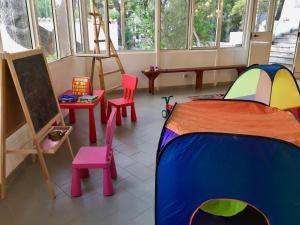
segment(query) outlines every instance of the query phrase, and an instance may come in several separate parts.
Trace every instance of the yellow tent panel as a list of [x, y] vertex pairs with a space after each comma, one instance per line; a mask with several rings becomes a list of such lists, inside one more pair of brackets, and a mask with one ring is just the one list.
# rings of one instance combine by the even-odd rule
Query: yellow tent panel
[[300, 106], [300, 98], [298, 89], [297, 84], [292, 76], [291, 76], [289, 72], [288, 74], [286, 69], [280, 69], [276, 74], [274, 78], [272, 89], [271, 99], [270, 104], [271, 107], [275, 107], [281, 109], [287, 109], [291, 108], [298, 107]]

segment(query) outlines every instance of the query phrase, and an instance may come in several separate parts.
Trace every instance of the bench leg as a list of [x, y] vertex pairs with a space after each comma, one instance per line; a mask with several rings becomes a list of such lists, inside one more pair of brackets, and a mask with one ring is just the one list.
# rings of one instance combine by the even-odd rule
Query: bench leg
[[154, 94], [154, 86], [155, 80], [159, 75], [159, 73], [153, 73], [149, 74], [146, 74], [147, 77], [149, 81], [149, 85], [148, 90], [150, 94]]
[[150, 78], [149, 81], [149, 90], [150, 94], [154, 95], [154, 81], [155, 79], [154, 78]]
[[202, 89], [203, 77], [203, 71], [196, 71], [196, 89], [202, 90], [200, 89]]

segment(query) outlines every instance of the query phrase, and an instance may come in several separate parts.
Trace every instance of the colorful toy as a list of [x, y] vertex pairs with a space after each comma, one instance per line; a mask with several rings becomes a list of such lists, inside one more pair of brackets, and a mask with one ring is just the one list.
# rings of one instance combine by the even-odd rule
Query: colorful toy
[[284, 110], [294, 108], [300, 106], [300, 95], [297, 83], [292, 73], [285, 67], [281, 65], [277, 64], [268, 65], [262, 64], [256, 64], [247, 68], [244, 73], [241, 74], [231, 87], [223, 99], [234, 99], [255, 101], [263, 103], [269, 106], [278, 108]]
[[162, 116], [163, 118], [167, 118], [172, 110], [173, 109], [173, 105], [171, 105], [169, 104], [170, 98], [174, 97], [172, 96], [163, 96], [162, 99], [164, 99], [166, 104], [165, 107], [164, 111], [163, 109], [162, 112]]
[[72, 93], [75, 95], [81, 95], [79, 96], [86, 95], [90, 95], [92, 93], [91, 86], [90, 78], [86, 77], [74, 77], [72, 83]]
[[67, 94], [59, 96], [58, 100], [60, 100], [58, 101], [62, 103], [71, 102], [76, 102], [78, 98], [78, 96], [76, 95], [65, 95]]
[[[264, 105], [256, 102], [229, 100], [201, 100], [176, 104], [168, 120], [163, 127], [157, 152], [155, 196], [155, 225], [200, 225], [204, 224], [233, 225], [241, 224], [246, 225], [252, 224], [259, 225], [294, 225], [299, 224], [300, 218], [299, 207], [300, 191], [300, 127], [297, 120], [291, 113]], [[255, 217], [251, 214], [255, 211]]]

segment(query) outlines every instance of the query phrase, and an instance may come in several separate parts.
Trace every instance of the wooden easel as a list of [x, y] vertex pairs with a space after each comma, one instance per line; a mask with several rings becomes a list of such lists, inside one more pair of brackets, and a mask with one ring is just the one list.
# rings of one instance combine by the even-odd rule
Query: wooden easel
[[[40, 49], [12, 54], [0, 54], [0, 83], [1, 87], [0, 98], [0, 110], [1, 114], [0, 123], [0, 130], [1, 134], [0, 143], [0, 156], [1, 168], [0, 178], [1, 186], [1, 198], [5, 198], [6, 170], [6, 154], [37, 154], [41, 167], [44, 176], [47, 184], [48, 190], [53, 199], [56, 197], [53, 184], [44, 158], [44, 154], [54, 154], [66, 140], [67, 142], [69, 151], [72, 158], [74, 157], [68, 135], [70, 134], [72, 127], [65, 126], [64, 119], [59, 107], [57, 99], [55, 96], [49, 71], [48, 65], [41, 49]], [[32, 118], [33, 112], [30, 102], [33, 99], [27, 96], [25, 92], [24, 85], [25, 80], [20, 78], [20, 67], [17, 68], [17, 63], [25, 59], [36, 59], [32, 57], [38, 57], [39, 61], [34, 66], [45, 73], [39, 76], [44, 76], [45, 80], [49, 81], [46, 86], [45, 90], [51, 90], [45, 95], [49, 94], [49, 102], [51, 102], [57, 107], [53, 111], [53, 116], [49, 112], [49, 121], [46, 114], [44, 124], [40, 125], [35, 121], [43, 121], [38, 118]], [[27, 122], [32, 139], [32, 148], [22, 147], [18, 149], [8, 149], [6, 145], [6, 138], [16, 131], [18, 129]], [[48, 133], [54, 129], [64, 129], [66, 132], [64, 136], [57, 142], [51, 142], [48, 138]], [[27, 70], [25, 76], [31, 76]], [[61, 124], [61, 126], [53, 126], [53, 124]], [[26, 69], [31, 67], [25, 65]], [[42, 97], [37, 97], [41, 101]], [[30, 94], [34, 95], [35, 91]]]
[[[92, 61], [91, 80], [93, 83], [93, 79], [95, 68], [95, 64], [97, 63], [99, 74], [100, 88], [106, 91], [107, 92], [117, 88], [121, 87], [121, 84], [115, 86], [108, 89], [106, 89], [105, 81], [104, 77], [108, 75], [114, 74], [120, 72], [122, 76], [125, 72], [123, 66], [111, 39], [109, 35], [109, 42], [108, 46], [109, 50], [108, 57], [93, 57]], [[101, 29], [103, 30], [104, 34], [109, 31], [105, 31], [105, 25], [103, 20], [96, 5], [96, 0], [92, 0], [92, 12], [88, 14], [90, 14], [93, 18], [94, 38], [94, 53], [96, 54], [100, 54], [100, 47], [99, 43], [101, 42], [105, 42], [105, 40], [99, 40], [99, 37]], [[103, 65], [102, 60], [105, 59], [111, 58], [113, 57], [114, 58], [117, 64], [118, 68], [119, 69], [107, 72], [103, 72]]]

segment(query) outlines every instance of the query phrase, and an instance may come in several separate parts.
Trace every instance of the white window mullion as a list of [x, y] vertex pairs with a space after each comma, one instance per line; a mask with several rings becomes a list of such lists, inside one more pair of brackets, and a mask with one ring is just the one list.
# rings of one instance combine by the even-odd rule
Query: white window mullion
[[68, 16], [69, 25], [70, 33], [70, 37], [71, 49], [71, 53], [73, 56], [76, 52], [76, 37], [75, 24], [74, 13], [73, 8], [74, 10], [73, 2], [74, 1], [70, 0], [67, 2]]
[[246, 10], [245, 15], [244, 28], [243, 39], [243, 43], [242, 45], [243, 47], [248, 46], [248, 38], [251, 33], [251, 25], [252, 23], [251, 16], [253, 13], [253, 7], [252, 0], [247, 0], [246, 3]]
[[34, 0], [26, 0], [27, 2], [28, 15], [29, 19], [31, 35], [32, 42], [33, 48], [37, 48], [40, 47], [40, 42], [38, 34], [38, 27], [37, 16], [36, 16]]
[[[81, 0], [79, 1], [80, 5], [81, 15], [82, 36], [83, 44], [83, 48], [84, 52], [89, 52], [89, 40], [88, 23], [88, 18], [86, 4], [86, 0]], [[89, 9], [90, 11], [92, 10], [90, 9]]]
[[189, 19], [190, 23], [189, 21], [188, 39], [188, 50], [191, 50], [192, 48], [193, 42], [192, 44], [193, 39], [193, 35], [194, 23], [194, 12], [195, 4], [195, 0], [190, 0]]
[[224, 0], [219, 0], [218, 5], [217, 18], [217, 22], [216, 39], [216, 47], [217, 49], [220, 48], [221, 35], [222, 31], [223, 14], [224, 6]]
[[156, 52], [155, 57], [156, 55], [155, 60], [156, 66], [160, 67], [160, 41], [161, 21], [161, 9], [160, 11], [161, 4], [160, 0], [155, 0], [155, 54]]
[[56, 46], [57, 54], [59, 60], [61, 58], [60, 47], [59, 40], [58, 31], [57, 20], [55, 6], [56, 8], [55, 0], [51, 0], [52, 6], [53, 21], [54, 25], [55, 36]]
[[73, 9], [70, 6], [70, 2], [73, 2], [69, 0], [66, 0], [66, 14], [68, 27], [68, 31], [69, 37], [68, 37], [70, 45], [69, 48], [70, 46], [70, 55], [74, 54], [73, 53], [73, 47], [72, 42], [73, 44], [73, 38], [72, 40], [73, 36], [73, 32], [71, 24], [72, 20], [73, 21], [71, 17], [72, 13], [72, 11], [70, 12], [69, 8]]
[[126, 42], [125, 37], [125, 0], [121, 0], [120, 5], [120, 11], [121, 25], [120, 23], [121, 27], [121, 40], [122, 50], [125, 50], [126, 46], [125, 45]]
[[1, 29], [0, 31], [0, 52], [3, 52], [3, 46], [2, 42]]

